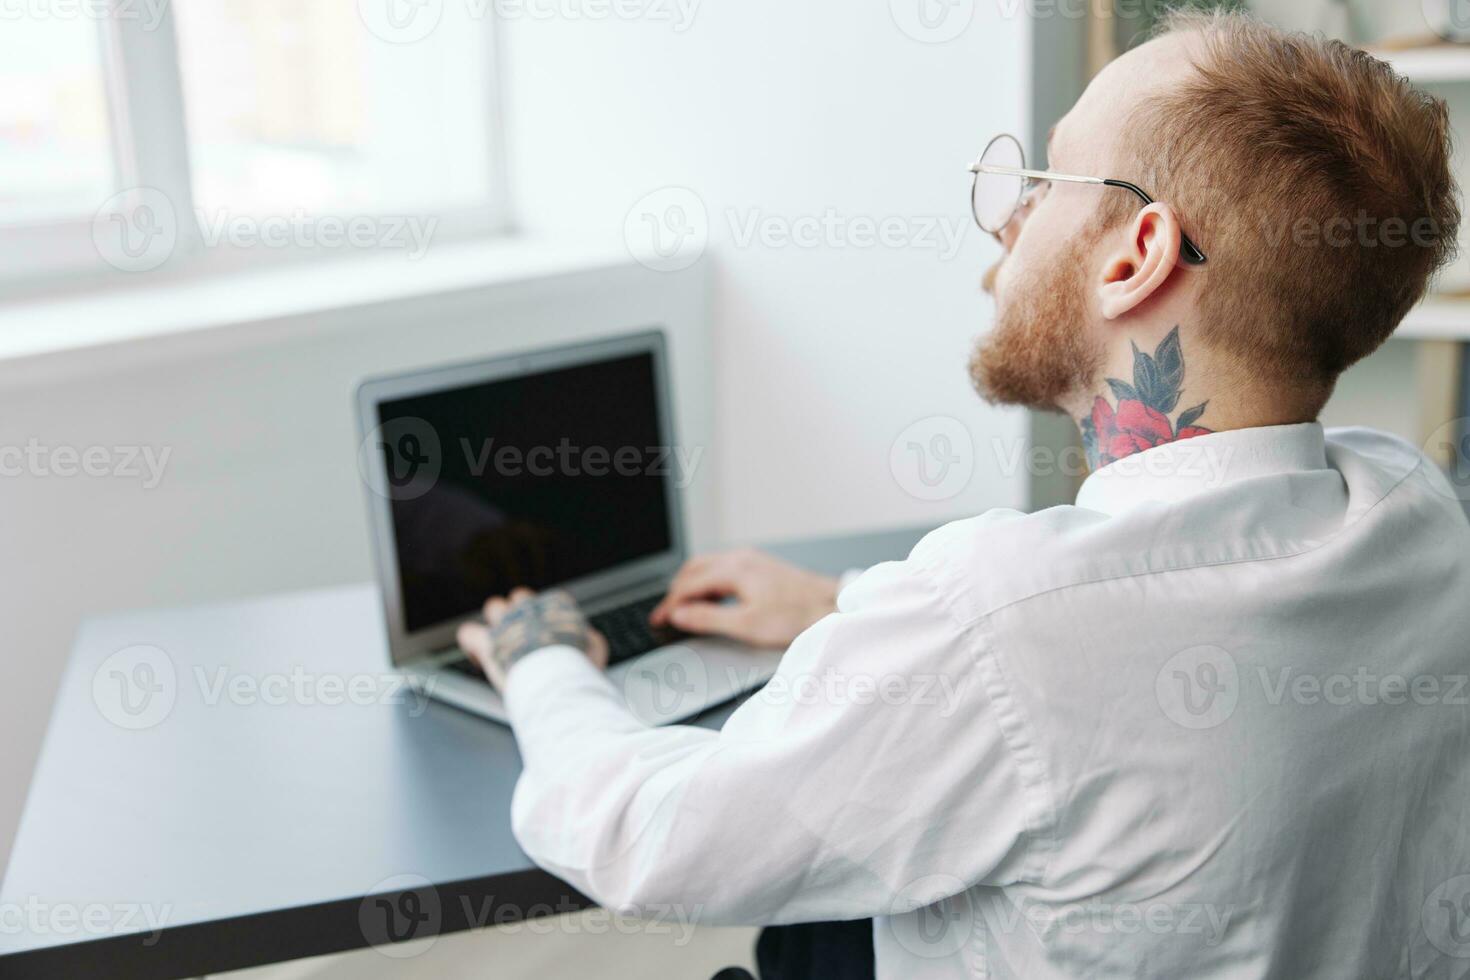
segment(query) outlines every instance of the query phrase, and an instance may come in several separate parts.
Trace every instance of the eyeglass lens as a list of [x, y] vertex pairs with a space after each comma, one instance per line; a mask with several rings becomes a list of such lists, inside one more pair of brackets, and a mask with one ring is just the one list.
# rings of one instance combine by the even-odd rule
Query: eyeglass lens
[[[997, 234], [1009, 222], [1021, 200], [1025, 189], [1025, 178], [1011, 175], [976, 172], [972, 192], [972, 207], [975, 219], [982, 230]], [[982, 154], [979, 163], [980, 167], [995, 166], [1017, 169], [1024, 169], [1024, 155], [1020, 142], [1010, 135], [1001, 135], [993, 139]]]

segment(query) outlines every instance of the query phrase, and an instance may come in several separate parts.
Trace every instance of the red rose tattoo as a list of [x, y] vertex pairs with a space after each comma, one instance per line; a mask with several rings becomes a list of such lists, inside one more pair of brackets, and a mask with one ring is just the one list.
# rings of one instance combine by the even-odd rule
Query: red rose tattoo
[[1195, 424], [1205, 412], [1208, 401], [1183, 411], [1172, 424], [1168, 416], [1177, 407], [1184, 378], [1184, 364], [1177, 325], [1160, 344], [1151, 357], [1133, 345], [1134, 376], [1131, 384], [1112, 378], [1105, 379], [1118, 401], [1116, 410], [1102, 397], [1096, 398], [1090, 415], [1081, 420], [1083, 440], [1090, 464], [1094, 470], [1127, 456], [1162, 444], [1209, 433], [1210, 429]]

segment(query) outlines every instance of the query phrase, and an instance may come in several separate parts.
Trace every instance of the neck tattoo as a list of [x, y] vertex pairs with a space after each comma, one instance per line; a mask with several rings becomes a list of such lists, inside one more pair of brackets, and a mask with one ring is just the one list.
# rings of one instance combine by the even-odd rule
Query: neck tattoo
[[1206, 411], [1208, 401], [1182, 411], [1172, 422], [1169, 415], [1178, 407], [1185, 371], [1177, 325], [1160, 344], [1151, 357], [1133, 344], [1133, 379], [1131, 384], [1112, 377], [1104, 379], [1117, 401], [1116, 409], [1102, 396], [1096, 397], [1090, 414], [1078, 420], [1089, 465], [1094, 470], [1127, 456], [1163, 444], [1213, 432], [1196, 424]]

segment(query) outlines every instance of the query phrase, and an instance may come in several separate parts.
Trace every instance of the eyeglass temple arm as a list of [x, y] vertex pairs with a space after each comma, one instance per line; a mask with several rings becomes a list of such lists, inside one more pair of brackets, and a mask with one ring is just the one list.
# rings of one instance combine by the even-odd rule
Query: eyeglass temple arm
[[1101, 178], [1057, 173], [1048, 171], [1041, 171], [1022, 168], [1015, 168], [985, 164], [976, 164], [969, 167], [972, 173], [981, 173], [1032, 178], [1032, 179], [1103, 185], [1106, 182]]
[[[982, 173], [1024, 177], [1043, 180], [1110, 186], [1130, 191], [1147, 204], [1154, 204], [1154, 199], [1136, 185], [1126, 181], [1019, 168], [1014, 168], [976, 163], [969, 168], [972, 173]], [[1207, 257], [1188, 236], [1181, 233], [1181, 256], [1187, 265], [1204, 265]]]
[[[1206, 261], [1206, 256], [1187, 236], [1181, 232], [1181, 258], [1189, 265], [1203, 265]], [[1136, 185], [1126, 181], [1115, 179], [1101, 179], [1103, 185], [1125, 189], [1133, 193], [1147, 205], [1155, 202], [1153, 198]]]

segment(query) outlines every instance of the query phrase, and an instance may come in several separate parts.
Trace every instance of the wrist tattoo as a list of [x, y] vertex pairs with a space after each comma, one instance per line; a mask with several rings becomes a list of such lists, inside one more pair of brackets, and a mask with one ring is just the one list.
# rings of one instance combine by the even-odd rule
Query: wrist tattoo
[[591, 648], [591, 631], [575, 601], [566, 592], [558, 590], [537, 595], [514, 606], [497, 625], [491, 628], [493, 658], [504, 670], [522, 658], [544, 647], [555, 645], [571, 646], [586, 652]]

